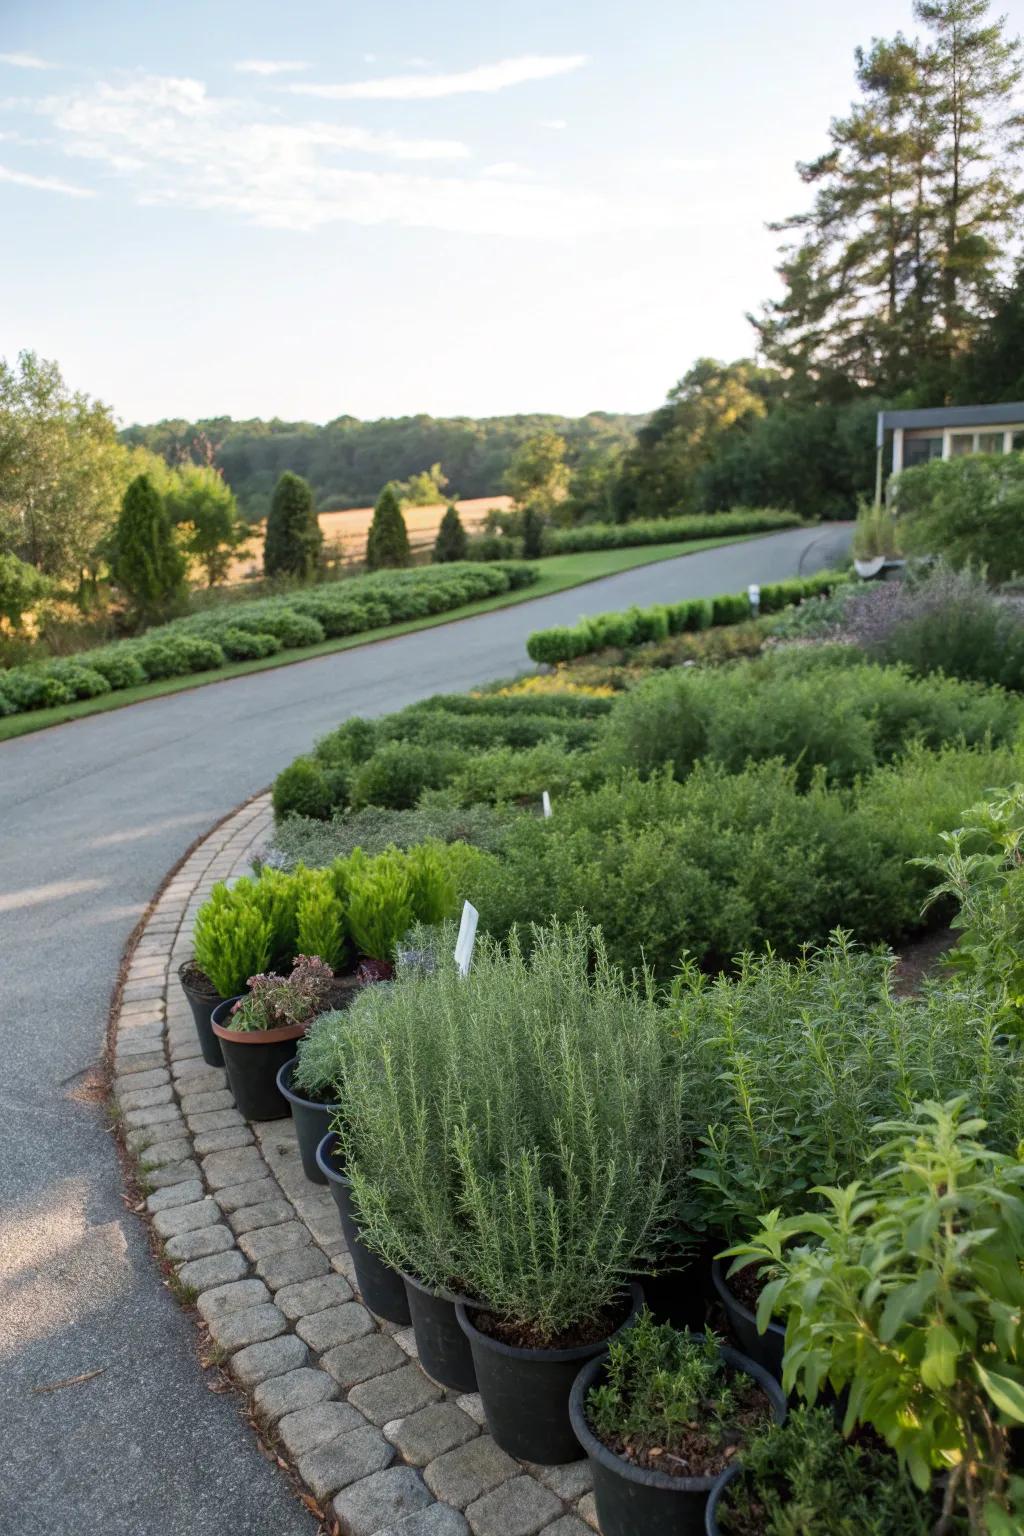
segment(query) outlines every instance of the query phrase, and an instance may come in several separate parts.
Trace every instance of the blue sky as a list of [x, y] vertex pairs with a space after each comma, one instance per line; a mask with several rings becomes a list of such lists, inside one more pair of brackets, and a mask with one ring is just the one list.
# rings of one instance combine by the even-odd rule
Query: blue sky
[[[70, 383], [109, 402], [124, 421], [219, 414], [328, 420], [333, 416], [651, 409], [697, 355], [742, 356], [752, 345], [744, 314], [773, 291], [776, 238], [763, 227], [806, 201], [793, 164], [823, 148], [829, 119], [851, 101], [854, 45], [911, 26], [911, 0], [748, 0], [522, 1], [416, 0], [204, 0], [0, 0], [0, 356], [28, 347], [59, 360]], [[998, 7], [1024, 32], [1024, 0]]]

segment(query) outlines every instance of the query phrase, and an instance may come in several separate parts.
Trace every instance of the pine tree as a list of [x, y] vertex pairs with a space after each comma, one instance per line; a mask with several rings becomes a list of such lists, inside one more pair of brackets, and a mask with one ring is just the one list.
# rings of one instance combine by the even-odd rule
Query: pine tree
[[377, 501], [367, 539], [366, 560], [367, 568], [372, 571], [388, 568], [408, 567], [411, 563], [411, 551], [406, 527], [398, 494], [390, 482], [382, 491]]
[[543, 515], [534, 502], [530, 502], [523, 510], [521, 524], [523, 547], [523, 558], [534, 559], [541, 557], [543, 550], [543, 537], [545, 522]]
[[285, 575], [308, 581], [314, 574], [323, 544], [323, 536], [315, 511], [312, 489], [304, 479], [290, 472], [284, 472], [275, 487], [267, 523], [264, 551], [264, 572], [269, 577]]
[[186, 561], [177, 543], [160, 494], [147, 474], [136, 476], [126, 489], [115, 533], [113, 573], [119, 586], [126, 592], [139, 615], [148, 619], [164, 618], [185, 599], [186, 591]]
[[434, 563], [443, 563], [461, 561], [466, 558], [468, 540], [455, 503], [451, 501], [448, 505], [440, 523], [433, 553]]

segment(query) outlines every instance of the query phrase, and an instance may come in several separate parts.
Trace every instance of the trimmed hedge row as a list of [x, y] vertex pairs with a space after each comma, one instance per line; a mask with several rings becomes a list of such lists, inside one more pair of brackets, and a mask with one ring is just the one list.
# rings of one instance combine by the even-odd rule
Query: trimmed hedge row
[[673, 518], [638, 520], [621, 524], [586, 524], [571, 528], [546, 530], [543, 542], [543, 554], [563, 554], [695, 540], [776, 531], [801, 525], [802, 519], [794, 512], [772, 509], [737, 508], [729, 512], [687, 515]]
[[484, 566], [467, 563], [383, 573], [320, 586], [280, 598], [232, 604], [168, 623], [138, 639], [127, 639], [84, 653], [81, 658], [27, 664], [0, 673], [0, 716], [63, 704], [162, 679], [216, 669], [228, 662], [263, 658], [282, 650], [313, 646], [328, 638], [342, 637], [444, 612], [533, 583], [540, 574], [535, 566], [504, 561]]
[[[555, 627], [530, 634], [526, 649], [532, 661], [554, 665], [609, 647], [625, 648], [667, 638], [671, 635], [738, 623], [750, 617], [750, 602], [745, 592], [684, 600], [674, 604], [660, 604], [644, 609], [634, 607], [624, 612], [599, 615], [572, 626]], [[760, 586], [760, 611], [769, 615], [808, 598], [828, 593], [848, 579], [845, 573], [832, 571]]]

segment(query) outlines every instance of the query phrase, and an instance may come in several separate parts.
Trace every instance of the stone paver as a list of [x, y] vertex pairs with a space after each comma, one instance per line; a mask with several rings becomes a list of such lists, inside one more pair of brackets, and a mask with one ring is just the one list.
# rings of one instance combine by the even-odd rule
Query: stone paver
[[271, 822], [266, 798], [230, 818], [193, 853], [161, 896], [130, 965], [114, 1048], [115, 1080], [127, 1141], [143, 1163], [148, 1215], [211, 1337], [230, 1359], [230, 1373], [251, 1398], [251, 1407], [317, 1500], [331, 1501], [345, 1536], [583, 1536], [597, 1525], [586, 1461], [560, 1467], [523, 1466], [500, 1450], [488, 1434], [480, 1395], [446, 1393], [420, 1370], [413, 1330], [382, 1325], [362, 1304], [330, 1191], [305, 1180], [291, 1119], [247, 1125], [233, 1104], [223, 1069], [209, 1067], [201, 1057], [193, 1022], [177, 983], [176, 966], [189, 955], [193, 915], [216, 881], [243, 872]]
[[465, 1513], [474, 1536], [534, 1536], [563, 1510], [561, 1501], [549, 1490], [526, 1474], [512, 1479], [468, 1506]]
[[366, 1426], [349, 1431], [299, 1458], [298, 1471], [318, 1499], [324, 1499], [344, 1488], [389, 1467], [395, 1458], [395, 1451], [376, 1428]]
[[333, 1508], [347, 1536], [375, 1536], [383, 1529], [396, 1524], [405, 1517], [425, 1508], [431, 1503], [431, 1496], [417, 1472], [410, 1468], [400, 1467], [376, 1473], [340, 1493], [333, 1502]]

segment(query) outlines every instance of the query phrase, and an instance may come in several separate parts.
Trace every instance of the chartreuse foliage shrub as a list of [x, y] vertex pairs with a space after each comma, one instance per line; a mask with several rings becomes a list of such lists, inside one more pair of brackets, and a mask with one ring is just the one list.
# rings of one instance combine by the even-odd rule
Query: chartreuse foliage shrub
[[[125, 639], [83, 654], [74, 664], [101, 676], [113, 690], [219, 668], [229, 661], [260, 659], [282, 650], [312, 646], [325, 640], [444, 612], [478, 600], [528, 585], [539, 577], [537, 567], [513, 563], [475, 564], [470, 562], [388, 572], [321, 585], [280, 598], [228, 603], [154, 628], [138, 639]], [[29, 663], [0, 673], [0, 708], [8, 713], [69, 703], [74, 699], [107, 690], [94, 682], [72, 686], [67, 673], [68, 662]]]
[[810, 1193], [816, 1186], [845, 1183], [870, 1171], [870, 1126], [912, 1113], [915, 1101], [964, 1094], [987, 1121], [987, 1141], [1003, 1152], [1013, 1153], [1024, 1134], [1024, 1093], [1016, 1047], [1002, 1034], [999, 1018], [976, 987], [930, 987], [920, 996], [896, 997], [891, 990], [891, 958], [856, 946], [842, 933], [789, 963], [772, 955], [743, 955], [733, 976], [710, 980], [691, 963], [684, 964], [671, 989], [672, 1027], [683, 1053], [692, 1117], [690, 1133], [698, 1147], [691, 1174], [689, 1227], [734, 1241], [746, 1235], [769, 1209], [793, 1214], [819, 1202]]
[[759, 1327], [775, 1313], [787, 1319], [783, 1382], [813, 1402], [826, 1381], [835, 1393], [846, 1393], [844, 1430], [868, 1423], [894, 1448], [918, 1487], [926, 1491], [939, 1469], [949, 1469], [945, 1508], [966, 1513], [970, 1530], [986, 1536], [1017, 1536], [1024, 1518], [1024, 1479], [1015, 1471], [1008, 1430], [1024, 1424], [1024, 1197], [1024, 1163], [984, 1146], [985, 1119], [971, 1114], [964, 1098], [922, 1104], [912, 1118], [876, 1128], [890, 1140], [878, 1147], [874, 1171], [860, 1182], [820, 1190], [824, 1210], [785, 1218], [776, 1210], [765, 1216], [755, 1239], [732, 1250], [738, 1265], [759, 1261], [772, 1267], [758, 1304]]
[[996, 1006], [1002, 1025], [1020, 1037], [1024, 1029], [1024, 785], [1016, 783], [1006, 790], [994, 793], [965, 811], [960, 826], [939, 834], [945, 850], [938, 856], [921, 858], [914, 862], [939, 878], [927, 904], [950, 896], [959, 906], [951, 925], [961, 931], [958, 944], [948, 957], [949, 964], [976, 981]]
[[684, 1084], [675, 1064], [677, 1047], [649, 990], [626, 982], [609, 964], [599, 936], [581, 922], [534, 931], [529, 959], [513, 935], [506, 949], [479, 939], [469, 976], [458, 974], [446, 934], [432, 975], [400, 974], [392, 986], [364, 991], [337, 1042], [345, 1105], [343, 1139], [364, 1239], [395, 1265], [425, 1281], [485, 1297], [495, 1314], [528, 1327], [538, 1342], [554, 1339], [574, 1324], [599, 1316], [620, 1294], [624, 1276], [648, 1261], [673, 1210], [679, 1183]]
[[799, 515], [786, 511], [742, 507], [720, 513], [651, 519], [638, 519], [623, 523], [590, 523], [566, 529], [549, 528], [544, 532], [543, 554], [565, 554], [593, 550], [609, 549], [775, 531], [801, 525]]
[[840, 1434], [833, 1414], [824, 1408], [801, 1405], [790, 1410], [783, 1424], [770, 1423], [744, 1445], [741, 1476], [731, 1484], [715, 1512], [723, 1536], [861, 1536], [934, 1536], [936, 1504], [924, 1497], [891, 1453], [868, 1444], [850, 1445]]
[[[719, 625], [739, 623], [750, 616], [751, 609], [748, 594], [724, 594], [708, 599], [692, 599], [669, 605], [656, 605], [647, 609], [633, 608], [623, 613], [606, 614], [582, 620], [576, 626], [555, 628], [534, 632], [527, 640], [527, 653], [537, 663], [558, 664], [610, 646], [625, 648], [663, 639], [668, 635]], [[843, 572], [823, 572], [813, 576], [764, 585], [760, 590], [761, 611], [770, 614], [830, 591], [847, 579]]]
[[275, 938], [270, 915], [255, 893], [256, 882], [247, 878], [238, 881], [232, 888], [219, 882], [197, 912], [193, 933], [195, 962], [211, 981], [222, 997], [232, 997], [244, 992], [249, 977], [264, 972], [270, 963]]

